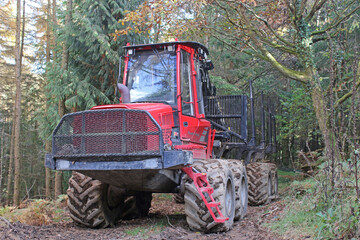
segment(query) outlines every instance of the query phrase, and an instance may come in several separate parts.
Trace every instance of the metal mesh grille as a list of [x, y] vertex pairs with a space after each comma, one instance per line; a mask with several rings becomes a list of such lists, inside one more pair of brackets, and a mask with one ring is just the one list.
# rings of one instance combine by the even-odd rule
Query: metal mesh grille
[[160, 151], [162, 144], [161, 130], [159, 126], [146, 111], [136, 110], [114, 109], [108, 110], [100, 110], [86, 111], [69, 114], [63, 117], [60, 123], [53, 133], [53, 155], [57, 158], [99, 157], [134, 156], [153, 156], [160, 155]]

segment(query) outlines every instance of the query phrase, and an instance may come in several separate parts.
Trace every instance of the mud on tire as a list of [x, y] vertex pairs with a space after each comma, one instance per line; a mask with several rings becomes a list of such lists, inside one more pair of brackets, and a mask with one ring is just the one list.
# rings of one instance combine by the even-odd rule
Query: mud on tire
[[187, 222], [191, 230], [205, 232], [221, 232], [230, 230], [233, 224], [235, 213], [235, 197], [234, 178], [232, 172], [225, 161], [213, 159], [208, 161], [200, 160], [196, 161], [193, 165], [194, 168], [200, 172], [207, 173], [208, 182], [214, 189], [214, 193], [212, 194], [216, 202], [221, 202], [220, 210], [225, 217], [229, 217], [229, 220], [222, 223], [216, 223], [213, 219], [210, 213], [206, 207], [197, 190], [191, 179], [185, 177], [185, 194], [184, 198], [185, 202], [185, 211]]
[[114, 226], [122, 209], [123, 203], [120, 198], [116, 203], [112, 199], [111, 208], [108, 199], [108, 192], [110, 192], [109, 185], [93, 179], [87, 176], [74, 171], [72, 176], [69, 180], [69, 187], [67, 191], [68, 199], [68, 207], [70, 212], [70, 216], [75, 223], [92, 228], [104, 228], [110, 226], [108, 225]]
[[248, 181], [248, 185], [249, 205], [258, 206], [256, 205], [266, 204], [271, 201], [272, 191], [272, 183], [273, 181], [271, 171], [271, 163], [251, 163], [246, 166]]
[[234, 220], [236, 221], [242, 219], [246, 216], [248, 203], [248, 182], [245, 165], [244, 165], [242, 161], [238, 160], [234, 160], [230, 159], [231, 160], [225, 160], [227, 161], [230, 168], [233, 172], [234, 177], [235, 193], [235, 215]]

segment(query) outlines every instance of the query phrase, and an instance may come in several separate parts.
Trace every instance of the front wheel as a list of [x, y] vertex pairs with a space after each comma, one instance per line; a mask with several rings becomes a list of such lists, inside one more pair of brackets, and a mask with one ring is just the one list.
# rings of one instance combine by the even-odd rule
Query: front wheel
[[205, 205], [192, 180], [188, 178], [185, 179], [185, 194], [184, 198], [185, 204], [185, 210], [186, 218], [190, 228], [195, 231], [208, 232], [224, 232], [230, 230], [233, 224], [235, 213], [235, 194], [234, 179], [232, 171], [228, 167], [227, 163], [222, 160], [213, 159], [208, 161], [198, 160], [192, 166], [201, 173], [206, 173], [210, 185], [214, 190], [213, 196], [216, 202], [221, 202], [219, 208], [223, 215], [230, 219], [222, 223], [216, 223]]
[[72, 176], [69, 180], [69, 187], [67, 191], [68, 199], [68, 207], [70, 212], [70, 216], [74, 222], [80, 225], [92, 228], [104, 228], [109, 226], [114, 226], [119, 218], [121, 212], [123, 208], [123, 199], [113, 192], [111, 188], [108, 184], [105, 184], [98, 180], [95, 180], [83, 174], [74, 171]]

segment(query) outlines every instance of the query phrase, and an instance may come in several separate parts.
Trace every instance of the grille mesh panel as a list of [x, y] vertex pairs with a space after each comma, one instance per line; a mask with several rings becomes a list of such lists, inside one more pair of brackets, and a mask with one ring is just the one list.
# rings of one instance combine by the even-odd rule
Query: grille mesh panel
[[[205, 102], [205, 117], [227, 128], [232, 131], [240, 134], [242, 129], [241, 128], [241, 119], [243, 110], [241, 106], [242, 96], [240, 95], [231, 95], [227, 96], [208, 96]], [[231, 142], [239, 142], [239, 139], [235, 137], [231, 137]]]
[[53, 155], [57, 158], [99, 157], [134, 156], [159, 156], [162, 143], [161, 131], [159, 126], [150, 116], [148, 112], [140, 110], [114, 109], [108, 110], [100, 110], [86, 111], [75, 113], [65, 115], [56, 129], [53, 134]]

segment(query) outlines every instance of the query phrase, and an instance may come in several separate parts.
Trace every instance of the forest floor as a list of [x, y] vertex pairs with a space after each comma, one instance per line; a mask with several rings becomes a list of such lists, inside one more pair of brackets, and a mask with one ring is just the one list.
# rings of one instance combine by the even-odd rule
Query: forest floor
[[282, 201], [278, 200], [266, 206], [252, 207], [249, 206], [247, 216], [242, 220], [234, 223], [233, 227], [229, 232], [214, 234], [205, 234], [191, 231], [187, 225], [184, 210], [184, 205], [175, 203], [172, 199], [172, 195], [168, 194], [154, 194], [152, 205], [149, 215], [150, 217], [125, 221], [120, 221], [115, 228], [99, 229], [88, 229], [77, 226], [70, 220], [67, 210], [64, 211], [64, 217], [57, 223], [39, 226], [30, 225], [17, 222], [10, 223], [4, 218], [0, 218], [0, 239], [74, 239], [83, 239], [85, 240], [96, 239], [193, 239], [202, 240], [206, 239], [217, 240], [238, 239], [236, 240], [249, 239], [282, 239], [281, 237], [272, 232], [263, 225], [272, 221], [277, 221], [281, 212], [284, 208]]

